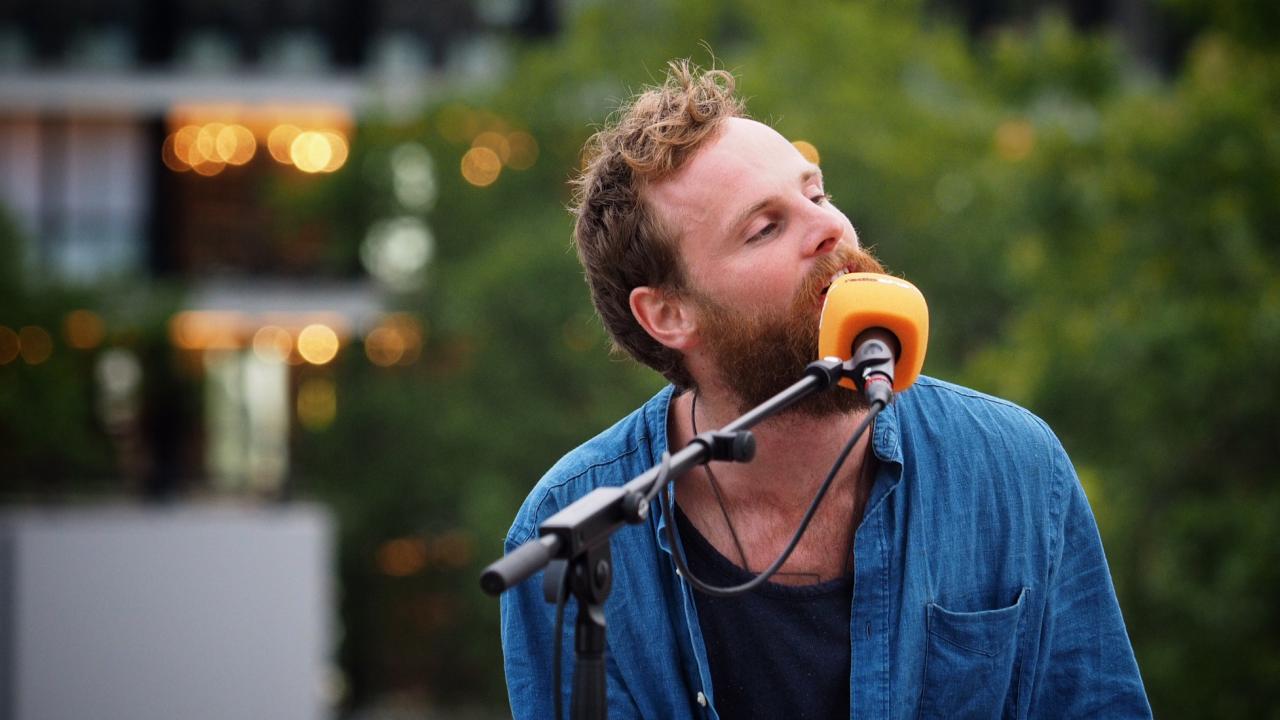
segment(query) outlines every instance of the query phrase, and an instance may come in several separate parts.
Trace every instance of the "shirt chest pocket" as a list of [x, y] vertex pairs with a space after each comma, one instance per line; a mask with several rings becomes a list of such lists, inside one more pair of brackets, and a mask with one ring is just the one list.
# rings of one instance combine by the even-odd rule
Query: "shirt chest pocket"
[[933, 603], [927, 604], [927, 628], [922, 691], [918, 718], [999, 718], [1006, 712], [1012, 716], [1017, 705], [1016, 695], [1020, 662], [1019, 652], [1027, 588], [1020, 588], [1013, 606], [976, 612], [953, 612]]

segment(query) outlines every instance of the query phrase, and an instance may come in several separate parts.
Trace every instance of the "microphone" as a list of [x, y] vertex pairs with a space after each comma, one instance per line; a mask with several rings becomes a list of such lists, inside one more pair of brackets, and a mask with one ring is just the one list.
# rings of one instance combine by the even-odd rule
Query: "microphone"
[[[872, 384], [891, 385], [894, 392], [900, 392], [908, 388], [920, 374], [927, 346], [928, 310], [923, 296], [915, 286], [899, 278], [877, 273], [850, 273], [837, 278], [827, 292], [820, 319], [818, 349], [819, 358], [835, 357], [843, 361], [854, 360], [855, 377], [840, 379], [839, 385], [861, 392]], [[888, 402], [888, 392], [882, 396]]]

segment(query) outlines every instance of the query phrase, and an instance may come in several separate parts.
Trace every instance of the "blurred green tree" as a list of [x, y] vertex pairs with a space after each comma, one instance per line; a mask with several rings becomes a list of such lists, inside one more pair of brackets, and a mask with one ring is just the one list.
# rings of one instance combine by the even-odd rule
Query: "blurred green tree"
[[974, 382], [1015, 397], [1049, 418], [1071, 449], [1099, 516], [1129, 625], [1156, 710], [1162, 715], [1275, 716], [1280, 710], [1280, 612], [1280, 531], [1272, 521], [1280, 507], [1274, 460], [1280, 432], [1273, 400], [1280, 391], [1280, 240], [1276, 191], [1280, 181], [1280, 77], [1276, 55], [1214, 34], [1199, 39], [1176, 86], [1110, 94], [1097, 106], [1099, 131], [1079, 143], [1038, 123], [1035, 153], [1008, 178], [1010, 207], [1024, 220], [1025, 234], [1012, 249], [1008, 271], [1021, 290], [1004, 334], [968, 366]]

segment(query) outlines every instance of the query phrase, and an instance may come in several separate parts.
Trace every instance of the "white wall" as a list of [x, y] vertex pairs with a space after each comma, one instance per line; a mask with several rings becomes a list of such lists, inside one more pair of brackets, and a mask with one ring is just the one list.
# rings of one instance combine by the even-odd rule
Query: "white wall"
[[331, 658], [333, 532], [329, 516], [317, 507], [293, 505], [279, 508], [124, 508], [15, 511], [0, 518], [0, 589], [8, 598], [0, 604], [0, 716], [23, 720], [73, 720], [81, 718], [144, 720], [257, 718], [315, 720], [329, 715], [323, 693]]

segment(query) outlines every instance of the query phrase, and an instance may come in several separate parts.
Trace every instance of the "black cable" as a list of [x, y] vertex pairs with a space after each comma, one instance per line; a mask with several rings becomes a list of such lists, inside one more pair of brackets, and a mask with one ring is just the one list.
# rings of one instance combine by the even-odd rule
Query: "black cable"
[[663, 509], [667, 516], [666, 533], [673, 557], [679, 571], [695, 589], [712, 596], [727, 597], [745, 593], [763, 584], [782, 567], [796, 547], [843, 464], [859, 439], [876, 416], [886, 406], [877, 398], [872, 403], [867, 415], [857, 427], [841, 451], [805, 513], [795, 533], [782, 553], [770, 566], [747, 582], [736, 586], [722, 587], [710, 585], [696, 577], [688, 568], [676, 535], [675, 507], [672, 494], [664, 483], [661, 488]]
[[663, 454], [658, 467], [658, 471], [650, 488], [646, 493], [642, 502], [642, 506], [647, 506], [667, 484], [671, 466], [671, 455], [668, 450], [664, 450]]
[[555, 624], [554, 622], [553, 662], [554, 720], [561, 720], [563, 708], [562, 709], [561, 664], [563, 637], [563, 624], [564, 612], [567, 600], [568, 571], [562, 574], [561, 581], [557, 590]]

